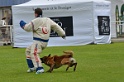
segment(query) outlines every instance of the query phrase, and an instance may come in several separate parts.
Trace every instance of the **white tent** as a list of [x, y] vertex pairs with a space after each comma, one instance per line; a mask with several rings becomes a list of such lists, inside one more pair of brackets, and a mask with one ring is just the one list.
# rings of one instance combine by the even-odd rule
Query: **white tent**
[[39, 7], [43, 9], [43, 15], [52, 19], [60, 25], [61, 25], [63, 29], [67, 29], [65, 31], [67, 36], [66, 39], [66, 40], [61, 39], [61, 38], [56, 36], [56, 33], [52, 32], [51, 35], [48, 46], [67, 46], [84, 45], [92, 43], [98, 44], [102, 44], [111, 43], [110, 21], [111, 17], [111, 4], [109, 1], [101, 0], [33, 0], [23, 4], [17, 5], [12, 6], [13, 18], [13, 23], [14, 27], [13, 34], [14, 37], [13, 38], [14, 46], [12, 47], [25, 47], [32, 43], [32, 33], [25, 32], [24, 30], [20, 28], [19, 24], [20, 20], [23, 20], [28, 23], [29, 22], [33, 19], [34, 19], [34, 13], [33, 9]]

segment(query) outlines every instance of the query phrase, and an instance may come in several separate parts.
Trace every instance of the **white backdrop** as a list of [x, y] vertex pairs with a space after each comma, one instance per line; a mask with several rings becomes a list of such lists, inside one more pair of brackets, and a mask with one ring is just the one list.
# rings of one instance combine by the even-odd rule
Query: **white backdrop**
[[[63, 29], [66, 28], [66, 33], [67, 35], [66, 40], [64, 40], [60, 37], [56, 37], [53, 31], [53, 34], [50, 35], [55, 37], [50, 37], [50, 42], [49, 40], [48, 46], [71, 46], [80, 45], [84, 45], [92, 43], [101, 44], [111, 43], [111, 39], [110, 24], [108, 24], [111, 18], [110, 14], [111, 8], [111, 3], [108, 1], [100, 0], [102, 1], [96, 0], [86, 0], [88, 1], [82, 0], [78, 0], [80, 1], [74, 0], [61, 0], [63, 1], [57, 0], [53, 1], [43, 0], [33, 0], [31, 1], [23, 4], [12, 6], [13, 18], [14, 32], [13, 39], [14, 43], [13, 47], [26, 47], [32, 43], [32, 33], [25, 32], [24, 30], [20, 28], [19, 24], [20, 20], [23, 20], [28, 23], [33, 19], [34, 19], [34, 13], [33, 8], [35, 8], [39, 7], [43, 9], [43, 15], [47, 17], [51, 17], [55, 22], [59, 23], [62, 27]], [[101, 24], [102, 19], [106, 22], [104, 27], [109, 28], [106, 32], [101, 29], [103, 21]], [[61, 24], [60, 23], [61, 21]]]

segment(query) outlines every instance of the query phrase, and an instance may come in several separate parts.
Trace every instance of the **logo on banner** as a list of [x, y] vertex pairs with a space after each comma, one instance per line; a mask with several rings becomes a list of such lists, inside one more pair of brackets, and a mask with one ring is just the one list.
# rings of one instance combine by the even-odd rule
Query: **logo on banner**
[[[50, 17], [53, 21], [57, 23], [61, 28], [62, 26], [62, 28], [65, 32], [67, 37], [68, 36], [73, 36], [73, 20], [72, 16], [68, 16], [66, 17]], [[58, 34], [54, 31], [52, 29], [50, 36], [51, 37], [58, 37]]]
[[98, 19], [98, 23], [99, 35], [110, 35], [110, 21], [109, 16], [99, 16], [97, 17]]

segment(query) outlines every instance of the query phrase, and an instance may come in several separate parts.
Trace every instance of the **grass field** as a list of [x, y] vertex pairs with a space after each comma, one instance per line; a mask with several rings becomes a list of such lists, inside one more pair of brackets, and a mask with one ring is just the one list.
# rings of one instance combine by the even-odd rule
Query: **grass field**
[[[10, 46], [0, 46], [0, 82], [124, 82], [124, 43], [114, 43], [112, 44], [94, 45], [76, 46], [58, 47], [48, 47], [44, 50], [40, 56], [42, 56], [50, 54], [48, 53], [61, 55], [63, 50], [73, 50], [75, 54], [74, 55], [74, 56], [78, 63], [77, 69], [74, 73], [72, 70], [74, 69], [70, 68], [66, 73], [65, 68], [66, 70], [66, 66], [64, 66], [58, 69], [56, 69], [51, 73], [45, 73], [37, 75], [36, 76], [35, 72], [31, 73], [27, 73], [27, 67], [25, 57], [25, 49], [23, 48], [13, 48]], [[43, 64], [46, 72], [49, 69], [49, 68]]]

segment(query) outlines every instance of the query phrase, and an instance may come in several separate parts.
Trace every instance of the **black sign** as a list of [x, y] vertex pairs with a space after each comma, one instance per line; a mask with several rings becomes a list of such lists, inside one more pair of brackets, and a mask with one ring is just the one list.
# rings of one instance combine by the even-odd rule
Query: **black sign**
[[110, 35], [110, 21], [109, 16], [98, 16], [98, 23], [99, 35]]
[[[61, 26], [64, 31], [65, 31], [67, 37], [68, 36], [73, 36], [73, 20], [72, 16], [67, 16], [69, 17], [49, 17], [54, 21], [60, 26]], [[58, 34], [52, 30], [50, 36], [51, 37], [58, 37]]]

